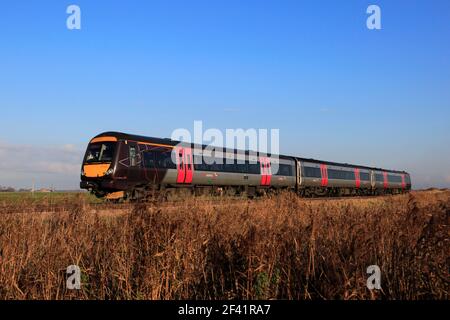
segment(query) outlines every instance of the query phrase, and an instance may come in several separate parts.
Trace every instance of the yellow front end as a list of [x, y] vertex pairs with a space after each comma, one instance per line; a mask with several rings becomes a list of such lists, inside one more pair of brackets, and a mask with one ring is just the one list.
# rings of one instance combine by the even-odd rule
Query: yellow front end
[[107, 164], [84, 164], [83, 169], [84, 175], [89, 178], [103, 177], [106, 173], [110, 167], [110, 163], [105, 163]]

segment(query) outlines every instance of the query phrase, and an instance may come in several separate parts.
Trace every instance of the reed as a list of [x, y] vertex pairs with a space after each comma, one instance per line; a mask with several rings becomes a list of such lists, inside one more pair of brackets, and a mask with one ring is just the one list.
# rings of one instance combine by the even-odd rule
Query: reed
[[[138, 204], [103, 213], [82, 197], [73, 197], [55, 212], [48, 213], [33, 209], [34, 205], [16, 203], [0, 215], [0, 299], [279, 299], [449, 299], [449, 235], [450, 191], [423, 191], [404, 195], [365, 199], [305, 200], [288, 193], [255, 201], [233, 200], [206, 202], [193, 198], [172, 205]], [[66, 267], [73, 264], [78, 265], [82, 272], [82, 290], [67, 290], [66, 285]], [[369, 265], [378, 265], [382, 270], [381, 291], [370, 291], [366, 286], [367, 277], [366, 270]]]

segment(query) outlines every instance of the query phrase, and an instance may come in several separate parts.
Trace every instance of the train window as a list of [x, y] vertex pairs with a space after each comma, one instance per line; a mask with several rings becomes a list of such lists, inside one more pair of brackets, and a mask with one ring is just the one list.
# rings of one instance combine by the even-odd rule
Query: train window
[[388, 175], [388, 181], [391, 183], [402, 183], [402, 179], [401, 176], [393, 175]]
[[206, 171], [205, 166], [203, 162], [203, 157], [200, 155], [194, 155], [194, 169], [200, 171]]
[[283, 176], [286, 174], [283, 174], [282, 170], [283, 170], [282, 168], [283, 164], [278, 164], [278, 168], [277, 172], [275, 172], [277, 165], [272, 163], [272, 173], [277, 176]]
[[201, 154], [194, 154], [194, 166], [195, 170], [204, 171], [205, 171], [204, 165], [203, 162], [203, 158]]
[[205, 160], [206, 156], [197, 156], [201, 159], [197, 159], [197, 161], [200, 161], [196, 164], [194, 164], [194, 168], [197, 170], [202, 171], [209, 171], [209, 165], [205, 163]]
[[167, 150], [165, 151], [159, 151], [155, 152], [155, 157], [156, 165], [158, 168], [165, 169], [176, 169], [176, 165], [173, 161], [172, 158], [172, 154], [171, 150]]
[[370, 181], [370, 177], [369, 173], [364, 172], [360, 172], [360, 180], [365, 181]]
[[260, 165], [259, 161], [255, 163], [254, 161], [253, 161], [248, 164], [248, 173], [251, 174], [260, 174]]
[[383, 174], [377, 174], [379, 173], [375, 174], [376, 181], [379, 182], [384, 182], [384, 178]]
[[214, 163], [212, 165], [212, 170], [214, 171], [221, 172], [225, 171], [224, 168], [224, 159], [216, 158], [214, 158]]
[[208, 157], [208, 161], [209, 165], [208, 166], [209, 170], [214, 171], [220, 171], [220, 169], [215, 158], [211, 157]]
[[202, 171], [220, 171], [234, 173], [247, 173], [249, 169], [247, 163], [242, 163], [242, 160], [237, 163], [236, 164], [236, 160], [233, 160], [233, 163], [226, 163], [231, 162], [230, 159], [217, 159], [210, 157], [205, 156], [197, 155], [197, 159], [194, 165], [195, 170]]
[[355, 180], [355, 172], [353, 171], [345, 171], [345, 174], [346, 180]]
[[103, 143], [96, 143], [90, 144], [88, 149], [86, 155], [85, 163], [108, 162], [111, 162], [113, 158], [116, 144], [115, 142], [105, 142]]
[[130, 166], [136, 166], [136, 147], [134, 146], [130, 146], [129, 148], [129, 152]]
[[331, 179], [350, 180], [355, 180], [355, 175], [354, 171], [343, 170], [329, 169], [328, 170], [328, 178]]
[[289, 176], [293, 176], [294, 168], [292, 165], [286, 165], [286, 175]]
[[321, 177], [321, 172], [320, 168], [312, 167], [304, 167], [303, 174], [304, 172], [304, 177], [308, 177], [319, 178]]
[[292, 175], [293, 169], [292, 171], [292, 166], [288, 164], [279, 164], [278, 172], [275, 174], [278, 176], [292, 176], [293, 174]]
[[144, 163], [145, 168], [155, 168], [155, 160], [154, 153], [148, 151], [143, 153]]
[[242, 160], [237, 160], [236, 167], [237, 172], [240, 173], [247, 173], [248, 171], [248, 167], [247, 163], [246, 163]]
[[[223, 171], [223, 165], [219, 163], [218, 163], [217, 159], [207, 156], [197, 156], [202, 158], [202, 163], [194, 164], [194, 166], [195, 170], [204, 171]], [[200, 159], [196, 160], [199, 161]]]
[[338, 174], [341, 172], [333, 169], [328, 169], [328, 178], [331, 179], [341, 179], [340, 175]]
[[341, 179], [340, 175], [338, 174], [341, 172], [333, 169], [328, 169], [328, 178], [331, 179]]
[[237, 167], [235, 163], [231, 163], [230, 159], [224, 159], [224, 161], [223, 168], [225, 172], [237, 172]]

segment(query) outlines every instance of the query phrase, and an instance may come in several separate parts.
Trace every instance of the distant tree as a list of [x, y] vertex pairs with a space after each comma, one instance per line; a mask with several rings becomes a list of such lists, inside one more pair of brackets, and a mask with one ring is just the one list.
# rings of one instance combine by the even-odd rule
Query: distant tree
[[12, 187], [6, 187], [0, 186], [0, 192], [15, 192], [16, 190]]

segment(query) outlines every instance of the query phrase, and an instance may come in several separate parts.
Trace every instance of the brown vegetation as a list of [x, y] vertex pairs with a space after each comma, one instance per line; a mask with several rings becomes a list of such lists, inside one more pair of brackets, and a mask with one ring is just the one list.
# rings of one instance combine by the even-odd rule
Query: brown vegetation
[[[57, 212], [46, 214], [34, 209], [35, 204], [21, 207], [17, 205], [0, 215], [0, 299], [275, 299], [449, 299], [449, 235], [450, 191], [425, 191], [404, 195], [365, 199], [305, 200], [289, 193], [256, 201], [228, 200], [213, 203], [190, 199], [172, 206], [154, 205], [129, 205], [121, 208], [118, 214], [102, 214], [83, 197], [75, 198]], [[66, 267], [73, 264], [80, 266], [82, 273], [82, 289], [78, 291], [66, 289]], [[366, 268], [371, 265], [378, 265], [382, 272], [382, 291], [369, 291], [366, 286]]]

